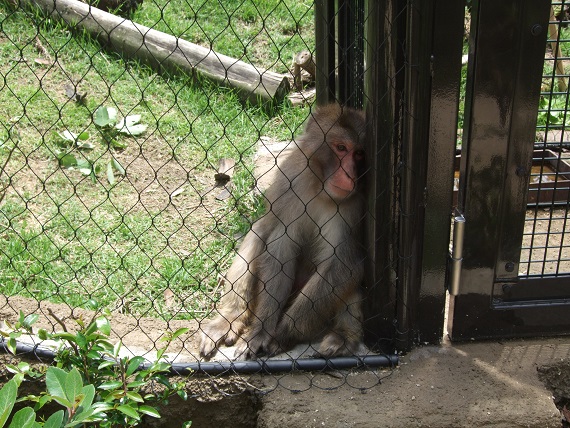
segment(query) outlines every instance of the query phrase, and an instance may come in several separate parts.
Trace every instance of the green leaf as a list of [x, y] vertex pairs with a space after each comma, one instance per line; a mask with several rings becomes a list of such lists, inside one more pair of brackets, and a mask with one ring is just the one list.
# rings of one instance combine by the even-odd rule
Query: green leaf
[[82, 379], [80, 374], [78, 370], [74, 368], [66, 375], [65, 384], [65, 396], [70, 403], [76, 403], [82, 391], [83, 385]]
[[22, 362], [18, 363], [16, 370], [14, 373], [29, 373], [31, 370], [30, 364], [25, 362]]
[[94, 145], [91, 143], [86, 141], [82, 142], [77, 141], [76, 145], [78, 149], [90, 150], [94, 149]]
[[17, 347], [17, 342], [15, 337], [11, 336], [8, 340], [7, 346], [9, 351], [13, 354], [16, 355]]
[[95, 310], [99, 309], [99, 303], [94, 299], [90, 299], [86, 302], [85, 307], [86, 309]]
[[34, 427], [35, 423], [35, 419], [36, 415], [34, 411], [31, 407], [25, 407], [14, 414], [9, 428], [30, 428]]
[[109, 183], [109, 184], [114, 185], [116, 182], [111, 162], [108, 162], [107, 167], [107, 179]]
[[129, 376], [135, 372], [140, 366], [144, 361], [144, 357], [140, 356], [136, 356], [130, 360], [126, 371], [126, 375]]
[[26, 316], [23, 321], [22, 324], [23, 327], [29, 330], [30, 329], [32, 328], [33, 324], [35, 324], [39, 318], [39, 315], [37, 314], [31, 314], [27, 316]]
[[90, 384], [85, 386], [81, 389], [81, 394], [83, 395], [83, 399], [81, 400], [79, 404], [81, 408], [85, 409], [91, 407], [92, 404], [95, 396], [95, 389], [94, 385]]
[[43, 407], [46, 404], [50, 402], [51, 402], [52, 398], [50, 395], [42, 395], [44, 396], [40, 396], [36, 409], [36, 410]]
[[118, 132], [129, 135], [134, 136], [140, 135], [146, 131], [147, 126], [139, 123], [141, 119], [141, 115], [130, 115], [120, 120], [116, 126]]
[[59, 165], [65, 168], [69, 168], [77, 166], [77, 160], [74, 155], [67, 153], [63, 153], [58, 155]]
[[162, 341], [172, 341], [174, 340], [180, 336], [186, 333], [191, 329], [188, 328], [180, 328], [171, 334], [165, 337], [161, 338]]
[[63, 422], [64, 412], [63, 410], [59, 410], [53, 414], [48, 418], [44, 424], [43, 428], [60, 428]]
[[109, 107], [101, 106], [95, 111], [94, 116], [94, 121], [95, 125], [103, 128], [112, 125], [116, 123], [117, 110], [113, 107]]
[[131, 136], [137, 136], [142, 134], [146, 131], [147, 127], [147, 125], [141, 124], [136, 124], [138, 125], [126, 126], [118, 131], [120, 132]]
[[87, 140], [89, 137], [89, 135], [85, 130], [78, 135], [78, 140], [83, 141]]
[[165, 372], [169, 370], [170, 368], [170, 364], [163, 361], [157, 361], [151, 366], [150, 370], [157, 372]]
[[85, 159], [81, 159], [76, 161], [76, 165], [79, 171], [83, 174], [87, 176], [88, 176], [92, 174], [93, 168], [92, 163]]
[[56, 340], [58, 340], [58, 339], [66, 341], [70, 343], [76, 343], [76, 336], [70, 333], [66, 332], [61, 332], [63, 333], [57, 333], [53, 334], [52, 338]]
[[88, 342], [87, 339], [84, 334], [81, 333], [83, 332], [77, 332], [75, 338], [75, 342], [79, 347], [80, 348], [84, 350], [87, 349]]
[[121, 340], [120, 342], [119, 340], [114, 346], [113, 348], [112, 355], [116, 358], [118, 357], [122, 344]]
[[[59, 368], [55, 367], [49, 367], [46, 374], [46, 385], [48, 393], [53, 396], [55, 400], [66, 407], [68, 407], [72, 404], [65, 399], [66, 395], [65, 390], [65, 386], [67, 375], [65, 371]], [[63, 400], [65, 403], [60, 402]]]
[[64, 140], [68, 142], [74, 143], [77, 141], [78, 137], [78, 135], [68, 130], [66, 130], [62, 132], [58, 132], [58, 135]]
[[98, 386], [99, 389], [106, 390], [110, 390], [118, 388], [122, 386], [122, 382], [118, 381], [108, 381], [110, 382], [105, 382]]
[[66, 427], [70, 427], [70, 426], [82, 424], [91, 420], [91, 418], [95, 412], [93, 408], [88, 408], [88, 409], [81, 411], [80, 411], [74, 415], [72, 419], [73, 423], [73, 425], [70, 423], [67, 424]]
[[128, 416], [137, 420], [140, 420], [140, 416], [138, 411], [137, 410], [137, 409], [127, 405], [119, 405], [121, 406], [117, 406], [117, 410]]
[[143, 403], [144, 401], [144, 400], [141, 395], [135, 392], [130, 391], [126, 393], [126, 396], [131, 400], [136, 402]]
[[112, 147], [116, 149], [125, 149], [127, 146], [128, 145], [124, 142], [118, 141], [114, 139], [110, 141], [111, 148]]
[[102, 370], [108, 367], [115, 365], [115, 362], [113, 361], [104, 361], [99, 365], [97, 369], [100, 370]]
[[114, 409], [114, 408], [113, 404], [104, 402], [96, 402], [92, 407], [95, 413], [100, 413], [109, 411]]
[[102, 316], [96, 319], [95, 322], [98, 328], [104, 335], [109, 336], [111, 333], [111, 327], [109, 321], [106, 317]]
[[133, 389], [134, 388], [138, 388], [143, 386], [147, 384], [147, 382], [145, 381], [134, 381], [127, 384], [127, 388]]
[[17, 384], [15, 380], [9, 380], [0, 390], [0, 428], [3, 427], [6, 421], [10, 415], [16, 399], [18, 389]]
[[121, 164], [113, 157], [112, 157], [111, 161], [113, 166], [118, 172], [119, 174], [124, 176], [125, 174], [125, 170]]
[[154, 408], [150, 406], [145, 405], [141, 405], [138, 409], [139, 412], [150, 416], [155, 418], [159, 418], [161, 417], [158, 411]]

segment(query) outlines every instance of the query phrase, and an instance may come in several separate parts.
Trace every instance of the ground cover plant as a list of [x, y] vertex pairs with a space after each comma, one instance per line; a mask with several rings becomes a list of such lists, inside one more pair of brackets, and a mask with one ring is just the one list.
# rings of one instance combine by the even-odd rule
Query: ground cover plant
[[[219, 291], [218, 273], [224, 271], [233, 255], [236, 241], [262, 209], [259, 194], [253, 191], [253, 160], [260, 136], [278, 140], [289, 140], [305, 119], [308, 110], [284, 105], [269, 111], [242, 102], [232, 91], [182, 75], [159, 73], [134, 61], [124, 61], [87, 36], [56, 21], [4, 2], [0, 4], [0, 236], [0, 282], [4, 296], [18, 295], [65, 303], [75, 308], [93, 300], [112, 310], [147, 316], [190, 318], [205, 315]], [[313, 46], [311, 3], [294, 1], [172, 1], [145, 1], [132, 17], [136, 21], [282, 73], [288, 68], [295, 52]], [[213, 177], [219, 159], [229, 157], [238, 161], [228, 199], [219, 200]]]
[[[90, 320], [77, 318], [75, 332], [50, 333], [42, 329], [37, 330], [39, 337], [57, 345], [54, 354], [54, 362], [50, 367], [32, 365], [24, 361], [17, 364], [7, 364], [6, 370], [14, 376], [0, 390], [0, 428], [11, 418], [9, 428], [17, 428], [93, 426], [113, 428], [139, 426], [144, 417], [161, 418], [156, 405], [167, 404], [170, 397], [176, 394], [186, 401], [185, 381], [173, 382], [167, 376], [171, 366], [161, 359], [171, 342], [188, 330], [182, 329], [167, 334], [161, 339], [164, 345], [158, 349], [156, 361], [146, 364], [142, 356], [121, 356], [122, 342], [112, 343], [110, 338], [111, 326], [106, 316], [99, 316]], [[38, 318], [37, 314], [26, 315], [20, 312], [18, 321], [7, 331], [0, 331], [10, 352], [17, 355], [17, 340], [24, 334], [30, 334]], [[44, 382], [46, 389], [39, 394], [26, 394], [19, 389], [25, 381]], [[186, 421], [182, 427], [190, 427], [192, 422]], [[20, 408], [15, 412], [16, 402]], [[151, 388], [159, 384], [162, 388]]]

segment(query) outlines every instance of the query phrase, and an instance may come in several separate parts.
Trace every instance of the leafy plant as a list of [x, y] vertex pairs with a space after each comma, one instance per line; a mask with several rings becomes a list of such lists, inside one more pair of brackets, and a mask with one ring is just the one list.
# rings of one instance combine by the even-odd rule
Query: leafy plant
[[[111, 326], [106, 316], [99, 316], [86, 324], [82, 318], [76, 319], [79, 329], [77, 333], [68, 332], [52, 333], [39, 329], [38, 336], [44, 340], [54, 340], [60, 345], [55, 357], [55, 366], [49, 367], [45, 373], [24, 362], [17, 365], [7, 365], [7, 369], [15, 375], [0, 391], [0, 428], [4, 427], [16, 402], [29, 402], [35, 404], [19, 410], [14, 414], [9, 428], [58, 427], [70, 427], [93, 424], [102, 427], [134, 427], [140, 423], [144, 414], [159, 419], [160, 415], [154, 404], [166, 403], [171, 395], [176, 394], [186, 401], [187, 397], [183, 382], [171, 383], [168, 374], [171, 365], [161, 359], [170, 343], [179, 336], [186, 333], [189, 329], [180, 329], [167, 335], [162, 339], [167, 344], [158, 350], [156, 361], [146, 365], [142, 356], [126, 357], [120, 355], [122, 344], [119, 340], [114, 346], [110, 341]], [[39, 317], [34, 314], [26, 316], [21, 312], [18, 321], [9, 333], [1, 332], [6, 339], [9, 351], [15, 354], [17, 340], [23, 333], [31, 333], [33, 325]], [[26, 377], [37, 379], [45, 376], [46, 392], [17, 398], [18, 387]], [[49, 402], [54, 402], [65, 408], [51, 415], [46, 421], [39, 420], [36, 413]], [[145, 387], [152, 383], [163, 384], [162, 392], [145, 393]]]
[[570, 119], [567, 113], [567, 100], [565, 96], [549, 95], [551, 96], [542, 96], [540, 100], [537, 121], [537, 125], [540, 127], [544, 127], [548, 125], [550, 127], [559, 127], [566, 126]]
[[[130, 115], [120, 119], [117, 118], [117, 109], [110, 107], [101, 106], [95, 112], [93, 116], [93, 123], [98, 127], [104, 141], [110, 148], [117, 149], [123, 149], [127, 147], [125, 142], [117, 138], [118, 134], [133, 136], [137, 136], [142, 134], [146, 131], [147, 126], [140, 123], [141, 119], [141, 115]], [[58, 139], [58, 144], [64, 148], [56, 152], [59, 163], [63, 168], [72, 169], [76, 169], [83, 174], [91, 177], [92, 181], [96, 182], [96, 175], [100, 172], [101, 167], [85, 158], [78, 157], [74, 152], [75, 149], [82, 150], [92, 150], [95, 146], [88, 141], [90, 135], [85, 131], [79, 133], [75, 133], [69, 130], [65, 130], [57, 133]], [[107, 162], [106, 173], [108, 181], [113, 186], [116, 182], [115, 174], [125, 175], [125, 170], [116, 158], [113, 155]]]
[[93, 119], [94, 123], [102, 131], [104, 136], [111, 147], [121, 149], [126, 148], [125, 144], [115, 139], [116, 133], [132, 136], [138, 136], [146, 132], [147, 126], [140, 123], [141, 119], [141, 115], [130, 115], [120, 119], [117, 118], [117, 111], [115, 108], [102, 106], [95, 111]]

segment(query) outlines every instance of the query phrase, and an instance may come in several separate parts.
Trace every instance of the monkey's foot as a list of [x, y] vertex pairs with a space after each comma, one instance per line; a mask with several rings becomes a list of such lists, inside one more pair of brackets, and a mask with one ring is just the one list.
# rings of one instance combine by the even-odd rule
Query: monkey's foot
[[312, 356], [326, 358], [344, 356], [348, 356], [357, 354], [360, 347], [360, 341], [344, 337], [334, 332], [330, 332], [325, 336], [317, 350]]

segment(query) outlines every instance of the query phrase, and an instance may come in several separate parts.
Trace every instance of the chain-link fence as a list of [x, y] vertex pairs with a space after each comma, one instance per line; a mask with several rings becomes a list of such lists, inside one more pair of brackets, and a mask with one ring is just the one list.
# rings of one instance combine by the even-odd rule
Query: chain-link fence
[[[78, 322], [108, 312], [114, 340], [122, 340], [126, 354], [155, 359], [165, 333], [187, 329], [171, 343], [165, 358], [183, 372], [185, 367], [210, 373], [271, 372], [276, 384], [286, 384], [280, 372], [300, 369], [315, 370], [394, 365], [395, 358], [362, 344], [363, 298], [358, 290], [363, 275], [362, 220], [366, 213], [358, 187], [364, 172], [363, 115], [332, 112], [321, 120], [312, 105], [315, 94], [315, 11], [312, 1], [191, 1], [97, 2], [106, 13], [74, 0], [52, 2], [36, 0], [17, 4], [8, 0], [0, 4], [0, 282], [2, 286], [0, 314], [5, 330], [16, 322], [19, 313], [40, 315], [37, 325], [50, 331], [77, 330]], [[325, 170], [302, 135], [306, 118], [314, 116], [312, 132], [334, 156]], [[351, 383], [345, 370], [340, 378], [329, 378], [320, 387], [329, 388]], [[291, 153], [303, 154], [285, 169], [276, 161]], [[312, 281], [327, 290], [314, 297], [306, 290]], [[325, 182], [336, 175], [342, 188], [335, 193]], [[390, 372], [371, 371], [376, 381], [356, 388], [371, 387]], [[360, 201], [347, 212], [343, 207], [344, 195]], [[266, 193], [274, 181], [282, 187], [270, 197]], [[238, 308], [236, 313], [220, 312], [224, 305]], [[232, 274], [227, 274], [234, 258], [240, 263]], [[323, 357], [340, 357], [332, 367]], [[304, 228], [293, 235], [295, 224], [301, 222]], [[309, 175], [309, 181], [296, 182], [301, 174]], [[280, 280], [271, 293], [266, 284]], [[258, 218], [250, 239], [244, 238]], [[290, 309], [305, 298], [295, 313]], [[319, 387], [309, 374], [309, 385]], [[224, 302], [232, 294], [235, 302]]]

